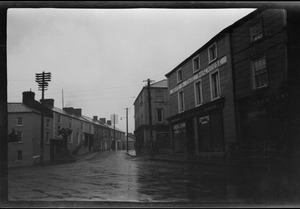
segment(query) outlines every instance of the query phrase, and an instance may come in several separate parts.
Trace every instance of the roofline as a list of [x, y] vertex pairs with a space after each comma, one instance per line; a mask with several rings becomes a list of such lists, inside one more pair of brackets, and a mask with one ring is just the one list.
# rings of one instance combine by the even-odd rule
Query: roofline
[[[167, 87], [151, 87], [151, 85], [153, 85], [157, 83], [161, 82], [165, 80], [167, 81], [167, 79], [163, 79], [161, 80], [156, 82], [150, 85], [150, 88], [153, 89], [164, 89], [164, 88], [168, 89], [168, 85]], [[144, 86], [143, 86], [135, 100], [133, 104], [134, 105], [142, 92], [146, 87], [147, 89], [147, 85], [146, 85]]]
[[[232, 24], [222, 30], [207, 42], [193, 53], [185, 59], [168, 73], [164, 75], [167, 77], [168, 77], [175, 71], [194, 56], [200, 52], [205, 48], [211, 44], [218, 38], [225, 34], [226, 32], [230, 31], [235, 27], [236, 27], [242, 23], [244, 21], [252, 17], [253, 16], [258, 14], [266, 10], [265, 8], [257, 8], [252, 12], [238, 20]], [[277, 8], [275, 9], [279, 9], [281, 8]]]

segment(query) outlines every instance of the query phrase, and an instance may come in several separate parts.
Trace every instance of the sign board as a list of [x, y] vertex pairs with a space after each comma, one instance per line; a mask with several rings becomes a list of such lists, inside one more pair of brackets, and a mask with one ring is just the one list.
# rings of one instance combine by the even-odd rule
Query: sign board
[[172, 89], [170, 90], [170, 94], [172, 94], [176, 92], [186, 86], [192, 83], [193, 83], [193, 81], [206, 75], [215, 69], [223, 65], [227, 62], [227, 57], [225, 56], [211, 64], [207, 67], [196, 74], [178, 85]]

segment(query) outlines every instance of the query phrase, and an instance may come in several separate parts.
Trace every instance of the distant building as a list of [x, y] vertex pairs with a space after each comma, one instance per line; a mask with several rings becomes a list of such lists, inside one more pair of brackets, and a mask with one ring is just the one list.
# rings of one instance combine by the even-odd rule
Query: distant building
[[[135, 150], [135, 137], [132, 133], [128, 133], [128, 150]], [[127, 150], [127, 135], [125, 135], [125, 138], [123, 144], [123, 150]]]
[[[165, 119], [169, 117], [169, 107], [168, 85], [167, 78], [158, 82], [154, 83], [150, 85], [151, 103], [152, 126], [153, 144], [153, 148], [156, 153], [161, 153], [168, 152], [170, 148], [169, 128], [167, 120]], [[137, 97], [134, 103], [135, 119], [135, 129], [134, 134], [136, 138], [135, 147], [137, 155], [144, 154], [150, 154], [151, 148], [149, 118], [149, 112], [148, 91], [147, 86], [144, 86]]]

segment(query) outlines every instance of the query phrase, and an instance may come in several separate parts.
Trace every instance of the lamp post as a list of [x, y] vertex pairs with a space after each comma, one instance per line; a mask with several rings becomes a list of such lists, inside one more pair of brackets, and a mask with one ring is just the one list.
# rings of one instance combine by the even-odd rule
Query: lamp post
[[44, 135], [44, 91], [47, 90], [48, 84], [51, 80], [51, 74], [50, 72], [46, 73], [44, 71], [41, 73], [36, 73], [36, 81], [38, 84], [38, 90], [42, 91], [42, 96], [41, 105], [42, 103], [41, 110], [41, 133], [40, 150], [40, 161], [41, 165], [43, 165], [44, 145], [44, 139], [43, 141]]

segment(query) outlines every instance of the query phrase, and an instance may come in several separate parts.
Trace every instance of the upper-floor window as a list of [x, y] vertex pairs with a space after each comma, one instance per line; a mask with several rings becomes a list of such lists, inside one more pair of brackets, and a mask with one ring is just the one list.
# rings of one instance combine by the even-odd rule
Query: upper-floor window
[[210, 74], [210, 78], [211, 92], [211, 99], [213, 100], [220, 97], [220, 83], [219, 72], [218, 70]]
[[209, 63], [215, 60], [216, 60], [217, 56], [217, 47], [215, 43], [208, 48], [208, 53]]
[[259, 39], [263, 38], [263, 29], [262, 22], [261, 20], [257, 22], [250, 27], [251, 39], [253, 41], [259, 40]]
[[195, 105], [197, 106], [201, 104], [202, 104], [202, 83], [201, 81], [197, 81], [194, 85], [195, 97]]
[[192, 63], [193, 61], [193, 72], [195, 72], [199, 70], [200, 70], [200, 59], [199, 55], [195, 57], [194, 56]]
[[89, 125], [89, 133], [91, 133], [91, 129], [92, 129], [91, 125]]
[[46, 119], [46, 127], [49, 128], [50, 126], [50, 119]]
[[266, 65], [266, 59], [265, 57], [261, 57], [254, 60], [252, 60], [253, 78], [253, 83], [254, 89], [256, 89], [264, 87], [268, 85], [268, 77]]
[[58, 123], [61, 123], [62, 121], [62, 116], [60, 115], [58, 115]]
[[18, 126], [22, 126], [23, 124], [23, 118], [21, 117], [17, 117], [17, 124]]
[[21, 131], [16, 131], [17, 136], [18, 140], [18, 142], [22, 142], [23, 138], [23, 132]]
[[83, 123], [81, 121], [81, 131], [83, 131]]
[[163, 109], [159, 108], [160, 109], [156, 109], [157, 118], [157, 122], [159, 123], [162, 123], [163, 121]]
[[181, 82], [183, 78], [182, 73], [182, 69], [178, 69], [180, 70], [177, 70], [177, 83]]
[[69, 128], [72, 129], [72, 119], [69, 119]]
[[46, 143], [50, 143], [50, 133], [48, 132], [46, 132]]
[[178, 94], [178, 107], [179, 113], [184, 111], [184, 92], [183, 91], [179, 91]]
[[155, 93], [155, 100], [158, 101], [163, 101], [163, 94], [162, 90], [156, 90]]
[[143, 103], [143, 95], [141, 94], [139, 102], [140, 104], [141, 107]]

